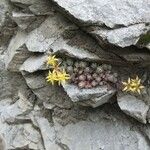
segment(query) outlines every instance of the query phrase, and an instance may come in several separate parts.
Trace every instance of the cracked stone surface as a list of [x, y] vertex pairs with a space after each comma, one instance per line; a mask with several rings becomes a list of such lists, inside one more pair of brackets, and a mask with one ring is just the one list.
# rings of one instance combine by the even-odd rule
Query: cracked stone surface
[[[54, 1], [59, 7], [60, 5], [60, 9], [70, 16], [76, 19], [80, 26], [93, 26], [95, 37], [104, 38], [103, 40], [107, 39], [109, 44], [110, 43], [121, 47], [128, 47], [126, 46], [136, 45], [138, 40], [139, 40], [141, 35], [147, 33], [150, 29], [150, 27], [146, 27], [147, 23], [149, 23], [150, 22], [150, 18], [148, 14], [150, 13], [150, 3], [146, 0], [137, 1], [127, 0], [122, 0], [120, 4], [120, 0], [111, 0], [113, 1], [107, 0], [100, 1], [98, 0], [93, 1], [85, 0], [80, 0], [77, 2], [73, 0], [66, 1], [60, 0], [51, 0]], [[101, 29], [97, 31], [96, 27], [102, 27]]]
[[105, 86], [103, 86], [91, 89], [80, 89], [77, 87], [73, 85], [65, 84], [63, 86], [65, 91], [66, 91], [68, 95], [74, 103], [75, 102], [79, 102], [83, 103], [83, 104], [88, 106], [97, 107], [110, 101], [110, 98], [114, 95], [116, 91], [112, 89], [113, 90], [107, 90], [109, 89]]
[[134, 117], [136, 119], [141, 122], [146, 124], [147, 120], [146, 122], [146, 116], [149, 109], [149, 106], [145, 104], [145, 102], [143, 100], [139, 99], [134, 96], [128, 95], [124, 95], [126, 96], [123, 96], [119, 98], [118, 99], [118, 104], [121, 110], [123, 111], [130, 116]]
[[[92, 0], [77, 0], [0, 0], [0, 150], [100, 150], [150, 150], [150, 89], [150, 55], [149, 51], [150, 47], [149, 33], [150, 29], [150, 4], [148, 0]], [[99, 86], [95, 88], [87, 89], [80, 89], [72, 83], [57, 85], [52, 85], [46, 82], [46, 77], [50, 68], [46, 64], [47, 55], [53, 54], [66, 60], [95, 62], [99, 64], [108, 64], [112, 66], [112, 72], [118, 73], [118, 80], [117, 84], [109, 86]], [[144, 88], [140, 95], [130, 93], [126, 93], [121, 90], [122, 86], [122, 81], [127, 81], [128, 78], [138, 75]]]

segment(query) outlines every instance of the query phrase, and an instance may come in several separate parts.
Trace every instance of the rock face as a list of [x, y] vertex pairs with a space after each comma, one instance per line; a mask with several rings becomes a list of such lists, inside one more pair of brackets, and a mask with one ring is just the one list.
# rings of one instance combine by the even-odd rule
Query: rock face
[[133, 96], [130, 95], [126, 95], [118, 99], [118, 104], [121, 110], [122, 110], [127, 114], [130, 116], [134, 117], [136, 119], [141, 122], [146, 124], [146, 119], [147, 113], [149, 109], [149, 106], [145, 104], [145, 102]]
[[[18, 32], [16, 36], [13, 38], [12, 39], [8, 47], [7, 53], [5, 58], [6, 66], [7, 69], [15, 72], [19, 71], [20, 67], [23, 63], [30, 55], [31, 54], [27, 49], [24, 43], [25, 43], [26, 39], [26, 34], [22, 32]], [[15, 42], [15, 46], [14, 44]]]
[[[18, 150], [22, 149], [27, 150], [117, 150], [149, 150], [150, 130], [150, 87], [149, 89], [150, 81], [150, 57], [149, 48], [150, 42], [149, 38], [150, 22], [150, 3], [146, 0], [136, 1], [130, 0], [93, 0], [95, 1], [86, 0], [0, 0], [0, 102], [0, 150]], [[59, 85], [56, 84], [52, 85], [45, 80], [49, 70], [53, 70], [52, 66], [47, 66], [46, 62], [49, 55], [56, 55], [59, 59], [61, 69], [69, 60], [74, 64], [71, 76], [76, 75], [67, 83]], [[122, 91], [122, 81], [127, 81], [128, 78], [138, 74], [144, 87], [140, 95]], [[91, 88], [78, 88], [75, 80], [80, 81], [79, 76], [85, 78], [86, 85], [91, 85]], [[66, 71], [72, 66], [67, 64]], [[99, 84], [94, 87], [95, 82]]]
[[80, 89], [77, 87], [72, 85], [67, 84], [63, 85], [63, 86], [68, 95], [74, 103], [75, 102], [80, 102], [84, 104], [82, 105], [88, 106], [97, 107], [105, 103], [109, 102], [111, 97], [115, 94], [116, 91], [114, 90], [107, 90], [109, 89], [105, 86], [95, 88], [91, 89]]
[[[114, 0], [110, 1], [108, 0], [104, 1], [94, 0], [96, 1], [81, 0], [77, 2], [73, 0], [66, 1], [60, 0], [52, 0], [55, 2], [67, 13], [72, 17], [73, 17], [78, 21], [81, 26], [85, 26], [85, 24], [89, 26], [95, 26], [96, 23], [96, 27], [93, 28], [95, 37], [101, 39], [105, 40], [112, 44], [122, 47], [124, 47], [132, 45], [136, 45], [138, 40], [139, 40], [141, 35], [146, 33], [150, 29], [149, 25], [147, 28], [147, 23], [149, 23], [150, 19], [149, 15], [150, 11], [149, 7], [150, 3], [145, 0], [138, 1], [134, 2], [131, 0], [124, 0], [120, 2], [119, 0]], [[101, 28], [97, 30], [97, 27]]]

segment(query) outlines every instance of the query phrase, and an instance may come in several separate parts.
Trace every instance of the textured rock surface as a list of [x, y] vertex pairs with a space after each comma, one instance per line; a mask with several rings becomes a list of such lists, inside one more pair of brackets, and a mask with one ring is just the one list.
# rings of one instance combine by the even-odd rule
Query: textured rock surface
[[137, 98], [133, 96], [129, 95], [126, 95], [118, 99], [118, 104], [121, 110], [125, 112], [127, 114], [133, 117], [143, 123], [146, 123], [146, 119], [147, 113], [149, 109], [149, 106], [145, 104], [145, 102], [144, 101]]
[[[77, 1], [77, 2], [73, 0], [66, 1], [60, 0], [52, 0], [55, 2], [62, 8], [64, 9], [63, 11], [73, 17], [78, 21], [81, 26], [88, 25], [93, 26], [102, 27], [102, 29], [98, 31], [93, 31], [96, 33], [95, 37], [99, 37], [103, 38], [103, 36], [111, 43], [121, 47], [124, 47], [132, 45], [136, 45], [136, 44], [140, 37], [140, 35], [144, 34], [146, 31], [150, 30], [149, 26], [147, 30], [146, 24], [150, 22], [150, 18], [148, 14], [150, 13], [149, 6], [150, 8], [150, 4], [147, 0], [143, 0], [134, 2], [131, 0], [124, 0], [120, 2], [119, 0], [114, 0], [110, 1], [108, 0], [104, 1], [94, 0], [96, 1], [83, 0]], [[144, 23], [143, 24], [141, 28], [140, 23]], [[110, 35], [113, 34], [113, 36]], [[126, 28], [121, 28], [124, 27]], [[119, 29], [114, 29], [117, 28]]]
[[88, 106], [97, 107], [105, 103], [109, 102], [111, 97], [115, 94], [116, 91], [112, 89], [113, 90], [108, 90], [107, 86], [99, 87], [91, 89], [80, 89], [77, 87], [73, 85], [66, 84], [62, 86], [64, 87], [64, 89], [73, 102], [79, 102], [83, 103], [83, 104]]
[[8, 47], [7, 52], [5, 59], [6, 68], [9, 70], [17, 72], [15, 71], [19, 71], [20, 67], [23, 63], [30, 55], [31, 54], [27, 49], [25, 45], [26, 37], [26, 33], [20, 32], [18, 32], [16, 36], [12, 39]]
[[35, 72], [39, 70], [45, 70], [49, 68], [46, 66], [47, 55], [40, 55], [38, 56], [33, 56], [27, 59], [26, 60], [22, 65], [20, 69], [21, 71], [25, 71], [31, 73]]
[[15, 29], [16, 31], [16, 26], [14, 22], [11, 19], [11, 10], [12, 10], [11, 6], [8, 1], [9, 0], [1, 0], [0, 3], [0, 37], [1, 35], [0, 42], [0, 47], [6, 46], [6, 43], [7, 45], [10, 39], [14, 33]]
[[41, 101], [42, 102], [48, 102], [55, 105], [59, 107], [68, 108], [72, 107], [73, 104], [72, 103], [70, 100], [70, 99], [67, 95], [63, 90], [62, 88], [58, 86], [54, 86], [50, 85], [47, 83], [46, 83], [44, 74], [40, 72], [38, 72], [34, 74], [25, 75], [24, 77], [26, 81], [28, 86], [31, 88], [34, 93]]
[[[98, 150], [150, 150], [150, 108], [149, 110], [150, 102], [150, 67], [149, 39], [150, 21], [150, 4], [148, 0], [135, 1], [129, 0], [95, 0], [93, 1], [87, 0], [0, 0], [0, 149], [17, 150]], [[58, 57], [62, 57], [65, 60], [82, 61], [95, 62], [101, 65], [101, 63], [111, 64], [112, 68], [112, 73], [117, 72], [119, 81], [115, 85], [110, 83], [106, 86], [102, 86], [92, 89], [79, 89], [75, 86], [71, 84], [63, 84], [62, 86], [52, 85], [46, 82], [46, 77], [50, 68], [46, 66], [46, 59], [49, 54], [54, 54]], [[141, 79], [142, 83], [145, 87], [141, 95], [136, 96], [125, 93], [120, 97], [122, 93], [120, 90], [121, 82], [137, 74]]]
[[92, 35], [96, 36], [99, 40], [100, 41], [102, 39], [108, 43], [116, 45], [116, 46], [125, 47], [132, 45], [136, 45], [137, 44], [139, 40], [141, 35], [145, 34], [150, 30], [150, 26], [147, 25], [143, 23], [138, 23], [140, 24], [131, 25], [127, 27], [124, 27], [111, 30], [103, 28], [97, 29], [96, 29], [93, 31], [89, 31]]

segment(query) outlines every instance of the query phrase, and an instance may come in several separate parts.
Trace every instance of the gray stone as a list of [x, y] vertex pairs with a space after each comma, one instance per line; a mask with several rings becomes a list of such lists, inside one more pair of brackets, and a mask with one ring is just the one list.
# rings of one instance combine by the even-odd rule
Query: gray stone
[[[27, 149], [27, 148], [35, 150], [44, 150], [40, 133], [32, 126], [31, 121], [27, 120], [25, 116], [26, 114], [30, 112], [26, 110], [32, 109], [31, 108], [31, 104], [30, 106], [28, 101], [26, 101], [26, 102], [20, 99], [20, 100], [13, 104], [12, 103], [12, 99], [8, 98], [0, 101], [0, 134], [3, 135], [4, 140], [6, 143], [6, 149]], [[19, 119], [22, 114], [22, 122], [21, 119], [18, 123], [17, 117]]]
[[60, 149], [58, 145], [55, 143], [56, 137], [55, 128], [51, 126], [47, 119], [45, 118], [37, 118], [37, 120], [38, 126], [41, 132], [44, 143], [45, 149], [48, 150], [52, 150], [50, 149], [54, 150], [58, 150]]
[[13, 104], [6, 107], [4, 108], [6, 109], [1, 109], [1, 118], [3, 122], [6, 122], [11, 123], [16, 122], [17, 119], [17, 123], [19, 121], [19, 117], [22, 115], [27, 113], [28, 111], [28, 113], [32, 110], [33, 106], [33, 104], [32, 104], [28, 101], [25, 100], [27, 99], [19, 99], [18, 101]]
[[150, 27], [146, 26], [144, 23], [140, 23], [140, 24], [131, 25], [127, 27], [123, 27], [111, 30], [102, 28], [96, 29], [95, 30], [90, 32], [91, 34], [95, 36], [101, 41], [102, 37], [104, 41], [106, 40], [108, 44], [111, 44], [122, 47], [125, 47], [133, 45], [137, 45], [137, 44], [139, 40], [141, 35], [146, 34], [149, 29], [150, 31]]
[[20, 149], [26, 149], [28, 148], [36, 150], [44, 150], [44, 149], [41, 142], [41, 137], [38, 131], [37, 131], [33, 128], [31, 124], [27, 124], [21, 125], [23, 124], [11, 126], [7, 124], [3, 124], [3, 127], [1, 123], [1, 128], [0, 132], [5, 135], [4, 136], [6, 141], [7, 149], [13, 149], [11, 150]]
[[73, 105], [73, 103], [67, 95], [63, 89], [63, 88], [57, 85], [52, 86], [51, 84], [46, 82], [46, 79], [44, 75], [46, 73], [42, 72], [37, 72], [33, 74], [24, 75], [25, 81], [26, 79], [27, 84], [31, 89], [33, 92], [39, 99], [42, 103], [45, 102], [56, 105], [57, 106], [63, 108], [71, 108]]
[[[150, 28], [146, 24], [150, 22], [150, 18], [148, 14], [150, 13], [149, 7], [150, 3], [145, 0], [134, 2], [131, 0], [125, 0], [120, 2], [119, 0], [111, 0], [113, 1], [106, 0], [101, 1], [97, 0], [93, 1], [85, 0], [81, 0], [77, 2], [73, 0], [68, 1], [56, 0], [51, 0], [53, 1], [60, 7], [59, 9], [65, 13], [70, 17], [71, 17], [73, 21], [74, 17], [76, 19], [79, 26], [87, 28], [92, 27], [92, 30], [85, 30], [88, 32], [93, 35], [94, 35], [95, 38], [99, 40], [100, 44], [103, 45], [107, 42], [107, 44], [112, 44], [121, 47], [125, 47], [133, 45], [137, 45], [137, 43], [141, 36], [146, 33]], [[106, 44], [105, 46], [107, 50]]]
[[117, 92], [114, 89], [110, 90], [108, 90], [107, 86], [101, 86], [96, 88], [88, 89], [79, 89], [77, 86], [69, 84], [63, 84], [64, 89], [73, 102], [81, 102], [83, 104], [88, 106], [97, 107], [101, 105], [110, 101], [110, 98]]
[[143, 0], [134, 2], [135, 1], [130, 0], [126, 0], [122, 1], [118, 0], [111, 0], [113, 1], [105, 0], [101, 1], [97, 0], [93, 1], [86, 0], [82, 0], [76, 1], [72, 0], [66, 1], [68, 0], [52, 0], [55, 2], [60, 6], [65, 9], [66, 12], [70, 14], [77, 19], [82, 22], [91, 24], [91, 23], [95, 24], [96, 22], [99, 26], [103, 25], [107, 25], [105, 26], [112, 28], [119, 26], [128, 26], [132, 24], [143, 23], [149, 23], [150, 21], [150, 16], [148, 15], [150, 12], [149, 6], [150, 4], [147, 0]]
[[28, 58], [23, 64], [20, 69], [21, 71], [25, 71], [31, 73], [35, 72], [39, 70], [45, 70], [49, 69], [46, 64], [46, 63], [48, 56], [46, 55], [41, 55], [37, 56], [33, 56]]
[[57, 14], [55, 16], [51, 16], [46, 19], [41, 25], [40, 27], [32, 31], [28, 37], [26, 44], [29, 51], [36, 52], [45, 52], [49, 50], [50, 50], [51, 46], [52, 43], [57, 40], [60, 36], [70, 24], [65, 18]]
[[6, 150], [6, 143], [4, 138], [1, 134], [0, 136], [0, 150]]
[[[71, 42], [68, 40], [64, 40], [63, 38], [59, 38], [56, 42], [54, 42], [51, 46], [52, 49], [55, 54], [63, 55], [65, 54], [67, 56], [80, 59], [85, 60], [96, 61], [100, 61], [101, 59], [102, 58], [93, 53], [89, 51], [88, 52], [88, 48], [86, 49], [82, 48], [80, 44], [78, 45], [79, 44], [75, 45], [72, 45], [72, 46], [67, 43]], [[79, 38], [78, 40], [80, 40]]]
[[4, 56], [0, 55], [0, 100], [10, 97], [14, 97], [18, 91], [18, 89], [19, 89], [21, 85], [25, 84], [25, 81], [21, 75], [22, 74], [12, 73], [11, 73], [5, 70]]
[[3, 44], [3, 46], [6, 46], [8, 43], [10, 39], [14, 33], [15, 29], [16, 31], [16, 26], [13, 21], [12, 22], [10, 15], [11, 17], [11, 9], [12, 11], [11, 7], [13, 6], [10, 5], [8, 0], [1, 0], [0, 3], [0, 38], [1, 36], [0, 41], [0, 48]]
[[16, 12], [12, 12], [12, 19], [17, 23], [18, 27], [22, 30], [27, 30], [25, 31], [29, 32], [34, 29], [38, 27], [45, 19], [44, 15], [43, 17], [34, 16], [36, 15], [29, 13]]
[[141, 99], [136, 98], [135, 96], [130, 95], [127, 95], [123, 96], [119, 98], [118, 99], [118, 104], [121, 110], [127, 114], [128, 115], [136, 119], [142, 123], [146, 124], [147, 121], [146, 120], [147, 113], [149, 108], [149, 106], [145, 104], [145, 102]]
[[21, 32], [19, 31], [16, 36], [12, 39], [8, 47], [5, 59], [6, 68], [11, 71], [18, 72], [20, 67], [23, 63], [31, 54], [27, 49], [25, 45], [26, 38], [26, 34], [23, 32]]
[[88, 116], [90, 109], [90, 108], [82, 106], [76, 105], [70, 109], [66, 109], [58, 107], [55, 107], [52, 112], [52, 116], [53, 120], [57, 126], [57, 123], [63, 126], [67, 126], [65, 125], [69, 124], [73, 123], [74, 124], [84, 120], [84, 121], [88, 120]]
[[53, 14], [53, 9], [50, 2], [47, 0], [41, 0], [43, 1], [39, 0], [25, 0], [27, 1], [21, 0], [11, 0], [11, 2], [17, 6], [21, 7], [22, 8], [26, 8], [26, 9], [28, 8], [33, 14], [38, 15], [49, 15]]
[[[134, 125], [139, 126], [137, 125], [141, 126], [137, 122], [131, 121], [116, 108], [113, 108], [108, 105], [107, 105], [96, 110], [92, 110], [88, 113], [88, 119], [74, 123], [70, 123], [65, 126], [61, 126], [56, 123], [55, 124], [56, 138], [58, 145], [62, 148], [74, 150], [93, 150], [91, 149], [98, 150], [100, 149], [105, 150], [117, 150], [126, 149], [131, 150], [135, 149], [140, 150], [142, 149], [147, 150], [149, 149], [149, 144], [145, 140], [145, 135], [142, 134]], [[54, 117], [54, 122], [55, 122], [55, 118]], [[62, 119], [65, 120], [65, 118]]]
[[149, 42], [146, 46], [150, 51], [150, 44]]

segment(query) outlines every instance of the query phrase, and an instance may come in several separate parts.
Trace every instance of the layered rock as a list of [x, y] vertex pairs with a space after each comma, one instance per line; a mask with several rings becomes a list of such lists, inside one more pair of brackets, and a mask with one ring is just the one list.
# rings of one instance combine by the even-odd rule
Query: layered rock
[[[149, 150], [150, 131], [149, 127], [150, 117], [150, 88], [149, 67], [150, 63], [149, 42], [149, 24], [150, 20], [149, 15], [149, 3], [145, 0], [138, 1], [124, 0], [121, 2], [118, 0], [93, 1], [83, 0], [78, 1], [72, 0], [14, 0], [6, 1], [2, 0], [0, 3], [0, 28], [1, 35], [0, 46], [0, 146], [6, 147], [5, 149], [60, 150], [74, 150], [93, 149], [118, 150], [123, 149], [134, 150]], [[112, 65], [112, 73], [115, 72], [119, 78], [114, 85], [109, 79], [109, 84], [87, 89], [77, 87], [77, 84], [70, 83], [59, 85], [52, 85], [46, 82], [46, 77], [51, 67], [46, 65], [47, 57], [52, 54], [63, 60], [84, 61], [101, 65], [105, 63]], [[141, 79], [144, 89], [141, 95], [134, 94], [131, 92], [122, 92], [122, 81], [126, 81], [132, 75], [138, 75]]]
[[[76, 19], [80, 26], [86, 26], [84, 25], [92, 26], [95, 33], [95, 37], [98, 38], [109, 41], [107, 43], [111, 43], [121, 47], [124, 47], [132, 45], [136, 45], [138, 40], [139, 40], [141, 35], [146, 33], [150, 28], [149, 26], [148, 28], [146, 24], [150, 22], [150, 18], [148, 14], [150, 13], [149, 8], [149, 3], [145, 0], [140, 1], [136, 2], [136, 3], [130, 0], [130, 1], [125, 0], [120, 3], [120, 1], [99, 1], [97, 0], [93, 2], [92, 1], [84, 0], [86, 1], [81, 0], [77, 2], [73, 0], [67, 1], [57, 0], [53, 0], [59, 7], [60, 5], [60, 9], [63, 8], [62, 10], [70, 16]], [[101, 27], [100, 30], [97, 30], [97, 27]], [[110, 35], [113, 34], [113, 36]]]

